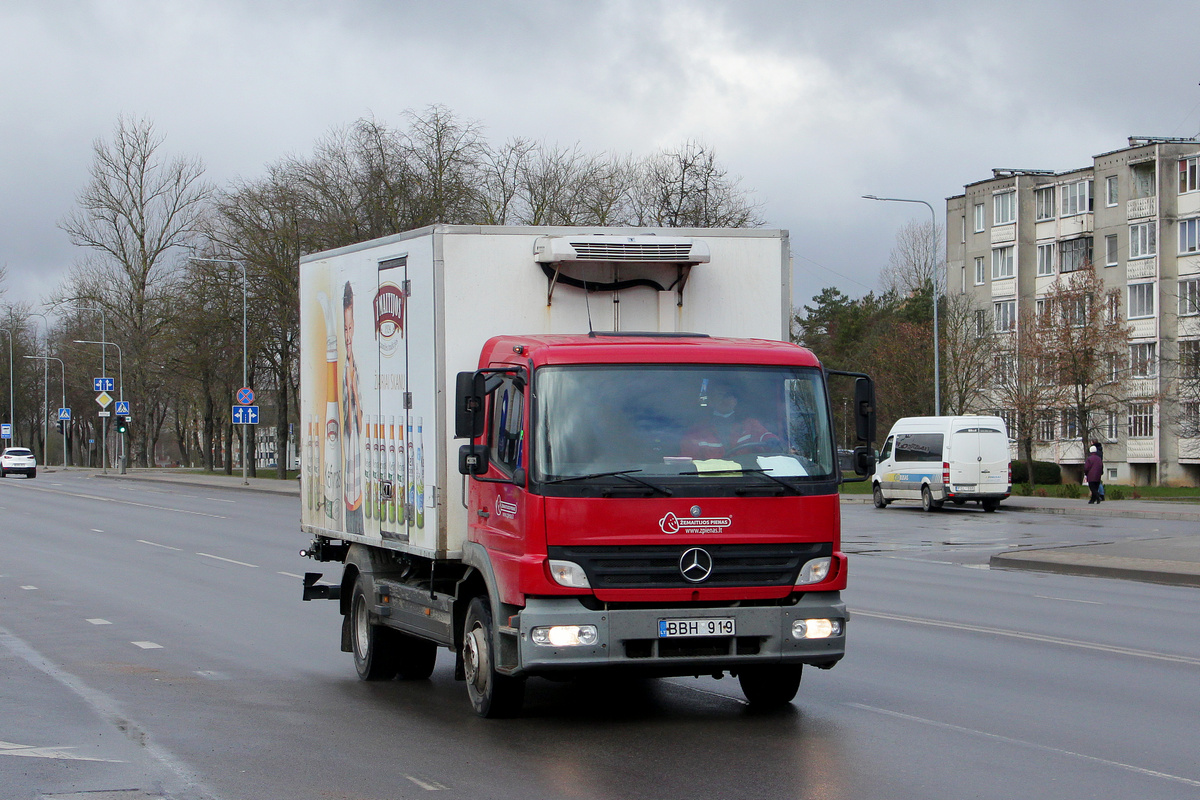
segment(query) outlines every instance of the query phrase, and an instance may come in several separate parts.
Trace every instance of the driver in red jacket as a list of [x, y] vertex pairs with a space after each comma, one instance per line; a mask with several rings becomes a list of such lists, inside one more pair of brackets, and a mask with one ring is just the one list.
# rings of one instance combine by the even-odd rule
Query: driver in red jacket
[[686, 434], [681, 445], [681, 455], [695, 460], [716, 459], [778, 450], [783, 445], [780, 437], [770, 431], [756, 418], [738, 415], [738, 391], [728, 383], [709, 381], [708, 397], [711, 416]]

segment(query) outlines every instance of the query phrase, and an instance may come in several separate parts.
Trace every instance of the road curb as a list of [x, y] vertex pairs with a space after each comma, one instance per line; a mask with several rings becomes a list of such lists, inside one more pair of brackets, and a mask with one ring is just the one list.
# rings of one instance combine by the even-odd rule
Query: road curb
[[290, 481], [279, 481], [279, 487], [264, 485], [242, 485], [239, 478], [219, 478], [212, 480], [197, 479], [191, 480], [186, 476], [140, 475], [128, 473], [124, 475], [112, 473], [107, 474], [97, 473], [91, 477], [155, 483], [165, 483], [202, 488], [223, 488], [267, 494], [300, 497], [300, 487], [289, 485]]
[[1071, 548], [1060, 548], [1053, 550], [1038, 550], [1015, 553], [996, 554], [990, 558], [989, 566], [994, 569], [1013, 569], [1106, 578], [1115, 578], [1170, 585], [1200, 588], [1200, 564], [1159, 559], [1148, 559], [1070, 552]]
[[[997, 511], [1006, 512], [1037, 513], [1059, 515], [1071, 515], [1088, 517], [1095, 516], [1135, 519], [1154, 519], [1174, 521], [1200, 521], [1200, 510], [1195, 512], [1109, 508], [1086, 508], [1020, 505], [1009, 502], [1002, 502]], [[841, 503], [850, 505], [859, 504], [870, 504], [874, 501], [869, 497], [841, 495]]]

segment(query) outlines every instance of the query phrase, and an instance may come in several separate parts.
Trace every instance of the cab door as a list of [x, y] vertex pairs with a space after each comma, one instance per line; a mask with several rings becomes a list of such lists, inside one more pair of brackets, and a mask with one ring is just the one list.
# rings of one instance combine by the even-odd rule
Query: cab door
[[[498, 386], [488, 396], [488, 413], [484, 436], [490, 452], [488, 471], [484, 477], [471, 479], [469, 519], [472, 540], [482, 544], [501, 561], [524, 554], [524, 526], [528, 516], [528, 498], [524, 487], [527, 458], [527, 435], [528, 407], [524, 382], [514, 373], [500, 373]], [[504, 568], [501, 563], [494, 563], [498, 572]], [[508, 365], [493, 365], [493, 368], [503, 368]]]

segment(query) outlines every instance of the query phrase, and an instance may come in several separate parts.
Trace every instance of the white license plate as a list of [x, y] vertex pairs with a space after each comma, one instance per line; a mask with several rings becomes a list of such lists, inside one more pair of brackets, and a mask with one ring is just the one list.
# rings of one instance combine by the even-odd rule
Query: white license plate
[[695, 637], [728, 636], [735, 636], [735, 620], [728, 618], [680, 618], [676, 619], [660, 619], [658, 638]]

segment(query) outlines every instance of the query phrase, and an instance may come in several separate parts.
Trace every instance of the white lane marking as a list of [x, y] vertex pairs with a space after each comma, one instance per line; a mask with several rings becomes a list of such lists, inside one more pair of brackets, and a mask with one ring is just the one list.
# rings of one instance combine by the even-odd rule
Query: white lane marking
[[235, 500], [220, 498], [215, 498], [207, 497], [202, 499], [214, 502], [233, 503], [237, 502]]
[[19, 587], [23, 590], [37, 590], [38, 587], [31, 585], [23, 585]]
[[1097, 605], [1104, 605], [1104, 603], [1099, 601], [1091, 601], [1068, 598], [1057, 597], [1053, 596], [1033, 595], [1037, 599], [1043, 599], [1077, 603]]
[[856, 703], [847, 703], [852, 707], [938, 728], [981, 737], [1014, 745], [1066, 756], [1134, 772], [1141, 775], [1169, 780], [1200, 788], [1200, 781], [1098, 757], [1009, 737], [889, 710]]
[[75, 760], [114, 763], [128, 763], [120, 760], [89, 757], [67, 752], [75, 747], [38, 747], [0, 741], [0, 755], [4, 755], [39, 758], [47, 758], [65, 760]]
[[303, 576], [287, 572], [280, 571], [276, 574], [278, 574], [289, 577], [303, 580]]
[[403, 776], [419, 787], [425, 790], [429, 791], [446, 790], [448, 787], [436, 782], [427, 782], [410, 775]]
[[212, 680], [228, 680], [229, 676], [225, 673], [219, 671], [207, 670], [198, 670], [194, 673], [201, 677]]
[[154, 642], [146, 641], [135, 641], [130, 643], [142, 649], [162, 649], [163, 646]]
[[140, 543], [174, 551], [182, 551], [182, 549], [146, 540], [139, 539], [137, 542]]
[[156, 510], [160, 510], [184, 514], [208, 517], [219, 519], [228, 519], [225, 516], [201, 512], [141, 503], [133, 501], [74, 492], [62, 491], [44, 487], [31, 487], [31, 491], [40, 491], [54, 494], [58, 494], [110, 503], [128, 505]]
[[200, 552], [197, 552], [196, 555], [221, 561], [251, 568], [258, 568], [258, 565], [248, 563]]
[[101, 618], [91, 618], [86, 620], [87, 622], [94, 625], [108, 625], [113, 624], [109, 621]]
[[98, 529], [91, 529], [92, 532], [102, 533], [105, 531]]
[[854, 609], [852, 615], [937, 627], [976, 633], [980, 633], [1099, 651], [1121, 655], [1126, 655], [1156, 660], [1200, 666], [1200, 658], [1128, 648], [1010, 630], [898, 615]]

